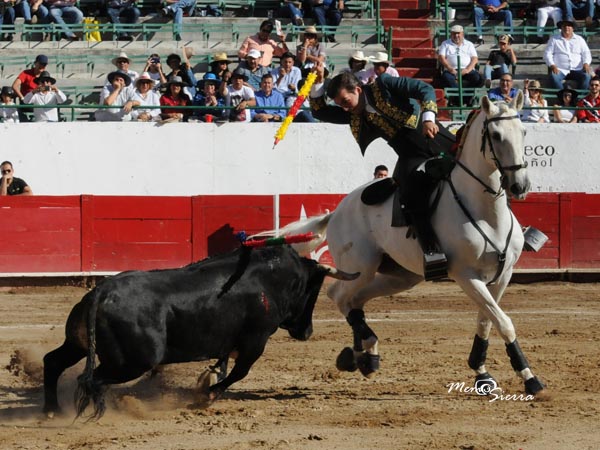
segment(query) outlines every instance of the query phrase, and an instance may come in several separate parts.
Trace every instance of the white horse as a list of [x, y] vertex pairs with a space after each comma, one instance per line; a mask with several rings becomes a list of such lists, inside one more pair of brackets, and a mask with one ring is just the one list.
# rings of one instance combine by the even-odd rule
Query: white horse
[[[449, 278], [454, 279], [478, 307], [477, 329], [468, 363], [476, 373], [475, 387], [482, 394], [496, 387], [495, 381], [486, 370], [485, 363], [489, 333], [493, 324], [504, 340], [513, 369], [523, 378], [527, 394], [536, 394], [545, 387], [534, 375], [518, 344], [514, 326], [499, 304], [523, 248], [524, 238], [521, 227], [509, 207], [507, 196], [524, 199], [530, 187], [523, 152], [524, 129], [518, 115], [524, 101], [520, 92], [511, 104], [494, 104], [486, 96], [482, 100], [482, 107], [464, 133], [456, 164], [447, 180], [443, 182], [438, 204], [431, 219], [443, 252], [447, 255]], [[311, 231], [327, 235], [329, 249], [337, 267], [346, 272], [361, 272], [356, 280], [334, 283], [327, 292], [354, 330], [354, 348], [344, 348], [336, 363], [340, 370], [359, 370], [368, 377], [378, 368], [379, 360], [376, 336], [365, 322], [363, 307], [369, 299], [405, 291], [423, 281], [423, 255], [417, 240], [407, 237], [407, 228], [391, 228], [393, 195], [380, 205], [368, 206], [360, 201], [364, 186], [350, 193], [331, 214], [289, 224], [278, 232], [283, 235]], [[308, 247], [297, 247], [299, 251], [305, 253], [319, 245], [317, 240]]]

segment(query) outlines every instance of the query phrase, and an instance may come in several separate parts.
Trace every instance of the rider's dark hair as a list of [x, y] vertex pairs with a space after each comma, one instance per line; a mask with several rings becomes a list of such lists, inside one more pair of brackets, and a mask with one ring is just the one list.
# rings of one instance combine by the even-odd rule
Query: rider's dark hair
[[384, 165], [377, 165], [374, 170], [374, 173], [377, 173], [379, 171], [384, 171], [382, 170], [388, 171], [388, 167]]
[[358, 88], [361, 84], [356, 76], [349, 72], [343, 72], [332, 79], [327, 88], [327, 96], [332, 99], [336, 97], [342, 89], [349, 91], [354, 91], [357, 86]]

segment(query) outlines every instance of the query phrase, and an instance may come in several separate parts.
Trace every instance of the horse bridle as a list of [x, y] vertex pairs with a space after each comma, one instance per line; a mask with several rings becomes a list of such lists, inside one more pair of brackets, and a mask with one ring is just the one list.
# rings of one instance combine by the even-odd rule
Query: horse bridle
[[[512, 237], [514, 221], [513, 214], [510, 214], [511, 224], [510, 229], [505, 242], [504, 250], [500, 250], [489, 238], [477, 223], [464, 204], [460, 199], [454, 185], [449, 175], [447, 180], [451, 188], [455, 200], [469, 221], [484, 239], [496, 252], [498, 256], [498, 267], [495, 275], [492, 280], [487, 283], [487, 285], [492, 284], [499, 278], [504, 268], [506, 260], [506, 253]], [[485, 154], [485, 144], [488, 143], [493, 158], [497, 168], [500, 172], [502, 180], [506, 177], [505, 171], [516, 171], [527, 167], [527, 162], [518, 165], [502, 166], [496, 154], [490, 135], [488, 127], [489, 123], [504, 120], [516, 120], [520, 118], [517, 114], [512, 116], [496, 117], [489, 119], [485, 118], [482, 134], [481, 153]], [[484, 191], [498, 197], [503, 193], [503, 180], [501, 186], [497, 192], [484, 182], [467, 167], [458, 160], [455, 160], [456, 164], [484, 187]], [[507, 206], [510, 211], [510, 206], [507, 201]]]

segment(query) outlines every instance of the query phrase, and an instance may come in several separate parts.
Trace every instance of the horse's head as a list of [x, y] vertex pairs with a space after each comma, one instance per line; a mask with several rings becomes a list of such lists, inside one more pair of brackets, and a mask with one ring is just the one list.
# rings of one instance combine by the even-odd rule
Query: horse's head
[[481, 149], [487, 159], [491, 161], [500, 172], [502, 187], [506, 189], [511, 196], [521, 199], [525, 197], [531, 187], [526, 168], [527, 164], [524, 159], [524, 139], [525, 131], [517, 113], [522, 109], [524, 99], [523, 94], [520, 90], [510, 104], [502, 103], [494, 103], [485, 95], [481, 101], [481, 107], [486, 117], [483, 124]]

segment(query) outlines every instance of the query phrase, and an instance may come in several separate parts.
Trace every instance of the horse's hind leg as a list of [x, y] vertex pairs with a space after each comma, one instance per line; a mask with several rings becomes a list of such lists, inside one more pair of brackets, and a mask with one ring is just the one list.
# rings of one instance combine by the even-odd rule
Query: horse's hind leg
[[500, 307], [498, 303], [511, 274], [503, 274], [504, 280], [499, 280], [498, 284], [490, 289], [481, 281], [473, 279], [457, 277], [457, 281], [465, 291], [477, 304], [480, 310], [478, 318], [478, 329], [469, 360], [469, 364], [480, 376], [482, 368], [485, 373], [485, 358], [490, 327], [489, 322], [494, 325], [505, 342], [507, 354], [508, 354], [513, 368], [524, 381], [527, 394], [536, 394], [544, 388], [540, 380], [534, 376], [516, 338], [516, 332], [511, 320]]

